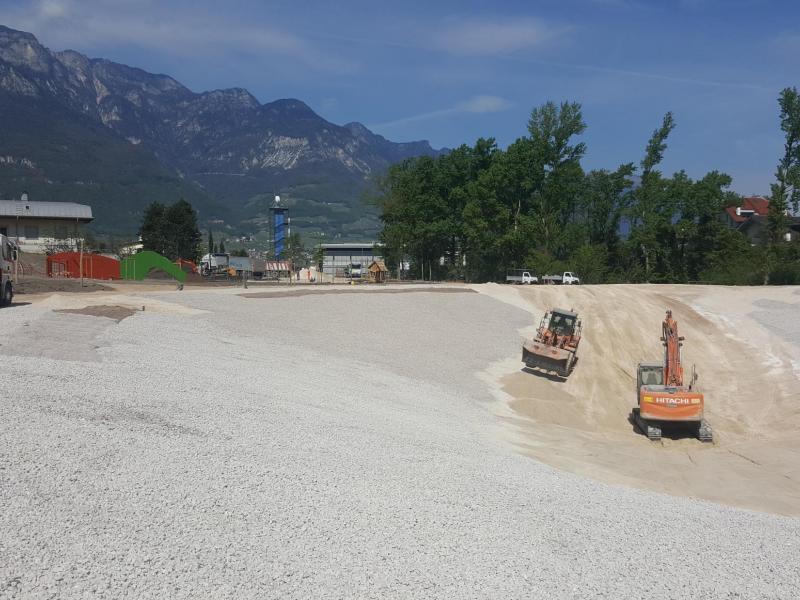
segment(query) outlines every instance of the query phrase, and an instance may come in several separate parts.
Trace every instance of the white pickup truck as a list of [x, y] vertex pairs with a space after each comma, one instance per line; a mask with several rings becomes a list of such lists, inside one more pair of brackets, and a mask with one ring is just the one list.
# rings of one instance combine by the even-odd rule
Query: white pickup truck
[[515, 269], [506, 273], [506, 283], [523, 284], [535, 284], [539, 282], [538, 277], [532, 274], [529, 270], [519, 269]]
[[553, 284], [576, 285], [580, 284], [580, 280], [577, 275], [571, 272], [564, 272], [563, 275], [544, 275], [542, 278], [542, 282], [546, 284]]
[[0, 234], [0, 306], [6, 306], [11, 304], [13, 297], [13, 287], [14, 265], [17, 251], [15, 246], [7, 236]]

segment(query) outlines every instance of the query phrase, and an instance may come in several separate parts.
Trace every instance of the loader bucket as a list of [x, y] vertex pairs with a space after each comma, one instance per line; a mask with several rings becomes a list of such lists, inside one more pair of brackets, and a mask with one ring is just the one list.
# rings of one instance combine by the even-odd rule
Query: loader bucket
[[535, 342], [524, 342], [522, 352], [522, 360], [527, 367], [548, 372], [553, 372], [562, 377], [568, 376], [572, 366], [572, 353], [567, 350]]

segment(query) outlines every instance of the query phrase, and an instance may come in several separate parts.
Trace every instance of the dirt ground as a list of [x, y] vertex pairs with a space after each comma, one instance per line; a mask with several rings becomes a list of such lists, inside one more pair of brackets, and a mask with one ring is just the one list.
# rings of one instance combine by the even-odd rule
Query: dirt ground
[[[800, 515], [800, 390], [797, 383], [800, 372], [800, 340], [781, 334], [781, 322], [770, 323], [784, 316], [787, 322], [796, 322], [800, 316], [800, 299], [796, 288], [734, 288], [703, 286], [659, 286], [509, 287], [489, 285], [481, 291], [532, 312], [531, 327], [520, 332], [520, 340], [532, 335], [545, 308], [555, 306], [578, 311], [583, 323], [583, 338], [578, 352], [579, 362], [567, 381], [525, 372], [518, 357], [492, 365], [485, 375], [502, 401], [497, 411], [513, 428], [512, 442], [522, 451], [553, 466], [606, 481], [782, 514]], [[635, 371], [638, 362], [661, 360], [660, 325], [667, 307], [672, 309], [685, 339], [684, 360], [687, 370], [696, 363], [700, 378], [697, 385], [705, 395], [707, 417], [714, 429], [715, 444], [703, 444], [681, 432], [656, 444], [634, 430], [627, 417], [636, 402]]]
[[111, 288], [106, 285], [90, 280], [85, 280], [82, 287], [80, 280], [72, 279], [65, 279], [42, 277], [26, 276], [19, 279], [15, 282], [14, 289], [15, 295], [22, 296], [27, 296], [54, 293], [83, 293], [109, 290]]
[[53, 312], [72, 314], [78, 314], [103, 318], [108, 318], [114, 320], [119, 323], [126, 318], [134, 315], [136, 312], [133, 308], [116, 305], [94, 305], [82, 308], [72, 309], [57, 309]]

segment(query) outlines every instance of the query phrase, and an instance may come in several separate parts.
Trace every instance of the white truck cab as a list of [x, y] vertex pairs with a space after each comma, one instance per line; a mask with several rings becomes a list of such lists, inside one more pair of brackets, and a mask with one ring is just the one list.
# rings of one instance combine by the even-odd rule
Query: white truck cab
[[0, 234], [0, 306], [6, 306], [11, 304], [13, 297], [13, 291], [14, 263], [17, 259], [17, 248], [7, 236]]
[[543, 276], [543, 282], [550, 284], [577, 285], [581, 283], [579, 277], [572, 272], [565, 272], [561, 275], [547, 275]]
[[529, 285], [538, 283], [539, 281], [538, 277], [532, 274], [532, 271], [523, 269], [516, 269], [506, 273], [506, 283], [525, 284]]

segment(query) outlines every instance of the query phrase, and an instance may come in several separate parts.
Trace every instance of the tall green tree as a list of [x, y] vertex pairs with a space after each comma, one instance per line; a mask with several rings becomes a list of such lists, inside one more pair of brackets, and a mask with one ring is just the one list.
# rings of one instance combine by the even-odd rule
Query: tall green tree
[[166, 211], [166, 207], [162, 204], [158, 202], [153, 202], [146, 207], [138, 233], [145, 250], [151, 250], [163, 254], [167, 245], [165, 227]]
[[779, 162], [776, 171], [776, 182], [771, 185], [771, 194], [768, 224], [770, 239], [773, 243], [779, 241], [787, 230], [789, 221], [787, 214], [789, 206], [796, 212], [800, 203], [800, 95], [795, 87], [783, 89], [779, 97], [781, 129], [785, 136], [784, 153]]
[[144, 249], [154, 251], [171, 259], [183, 258], [196, 261], [199, 253], [200, 232], [197, 227], [196, 213], [190, 204], [181, 198], [176, 204], [168, 206], [155, 202], [150, 204], [145, 211], [139, 233]]
[[286, 237], [285, 250], [284, 254], [287, 259], [291, 260], [295, 268], [307, 266], [308, 262], [308, 258], [305, 246], [299, 233], [293, 232]]
[[781, 247], [781, 243], [791, 221], [788, 213], [790, 205], [796, 213], [800, 202], [800, 95], [795, 87], [783, 89], [778, 98], [780, 110], [780, 125], [785, 137], [783, 155], [779, 161], [775, 174], [776, 180], [771, 186], [771, 193], [766, 235], [767, 250], [764, 265], [763, 284], [770, 284], [770, 272], [782, 259], [786, 260], [785, 252]]
[[665, 275], [663, 266], [667, 264], [668, 256], [668, 248], [667, 243], [673, 233], [671, 227], [676, 208], [675, 203], [675, 183], [664, 178], [656, 168], [661, 162], [667, 146], [666, 141], [676, 124], [671, 112], [667, 112], [663, 118], [661, 126], [653, 132], [646, 147], [645, 154], [640, 164], [641, 172], [639, 185], [632, 193], [632, 201], [628, 212], [630, 220], [631, 232], [628, 242], [628, 255], [632, 258], [631, 271], [640, 273], [643, 281], [650, 281], [654, 274], [659, 275], [658, 266], [661, 264], [660, 275]]
[[566, 252], [563, 236], [567, 224], [574, 218], [577, 199], [583, 175], [580, 161], [587, 150], [584, 142], [573, 143], [572, 138], [583, 133], [586, 128], [580, 103], [563, 101], [558, 107], [554, 102], [548, 102], [532, 111], [528, 124], [532, 156], [532, 191], [530, 216], [534, 219], [540, 244], [544, 251], [563, 257]]
[[180, 200], [167, 208], [166, 213], [166, 227], [168, 243], [168, 257], [172, 259], [181, 258], [196, 261], [199, 254], [199, 248], [201, 236], [197, 224], [196, 213], [191, 204], [181, 198]]

